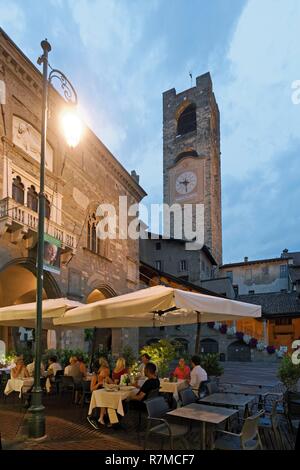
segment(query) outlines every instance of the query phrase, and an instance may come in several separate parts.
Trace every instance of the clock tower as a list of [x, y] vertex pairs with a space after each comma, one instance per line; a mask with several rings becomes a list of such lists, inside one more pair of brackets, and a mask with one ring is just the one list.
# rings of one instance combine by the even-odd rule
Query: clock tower
[[212, 88], [211, 74], [207, 73], [196, 78], [196, 86], [177, 94], [174, 88], [163, 93], [163, 148], [164, 180], [164, 203], [171, 205], [175, 203], [180, 204], [204, 204], [204, 242], [219, 265], [222, 263], [222, 236], [221, 213], [221, 185], [220, 162], [220, 127], [218, 106]]

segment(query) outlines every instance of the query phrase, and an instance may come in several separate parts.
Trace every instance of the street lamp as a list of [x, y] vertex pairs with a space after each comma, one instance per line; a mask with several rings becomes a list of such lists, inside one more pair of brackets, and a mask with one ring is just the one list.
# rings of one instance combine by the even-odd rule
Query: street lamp
[[[45, 181], [45, 165], [48, 109], [48, 86], [54, 79], [58, 79], [65, 99], [68, 106], [63, 118], [63, 128], [66, 134], [68, 144], [73, 147], [77, 145], [80, 139], [81, 129], [79, 118], [76, 114], [72, 113], [77, 103], [77, 95], [75, 89], [67, 78], [61, 71], [51, 68], [48, 62], [48, 54], [51, 50], [51, 46], [47, 40], [41, 41], [41, 46], [43, 50], [43, 54], [38, 60], [38, 64], [43, 66], [42, 116], [41, 137], [40, 180], [38, 216], [38, 236], [37, 259], [37, 297], [36, 314], [35, 337], [35, 359], [34, 382], [32, 393], [32, 401], [29, 410], [31, 414], [28, 421], [29, 431], [29, 437], [38, 438], [45, 436], [45, 422], [44, 407], [42, 403], [42, 390], [40, 385], [40, 381], [42, 324], [43, 272], [44, 238], [45, 202], [45, 195], [44, 191]], [[48, 77], [48, 67], [52, 69]]]

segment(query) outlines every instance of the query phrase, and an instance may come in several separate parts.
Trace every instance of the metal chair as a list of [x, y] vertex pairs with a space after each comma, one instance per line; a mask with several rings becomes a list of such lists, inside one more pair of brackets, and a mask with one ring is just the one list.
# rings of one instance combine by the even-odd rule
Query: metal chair
[[166, 438], [170, 440], [170, 446], [173, 451], [174, 448], [174, 438], [181, 438], [188, 450], [188, 444], [185, 438], [189, 431], [189, 427], [186, 425], [176, 424], [168, 422], [164, 417], [169, 410], [169, 408], [166, 402], [163, 397], [157, 397], [150, 400], [146, 400], [145, 403], [147, 409], [148, 415], [148, 423], [145, 438], [144, 446], [144, 450], [146, 449], [148, 440], [150, 433], [159, 436], [162, 440]]
[[54, 378], [54, 382], [57, 395], [58, 394], [60, 393], [60, 386], [64, 372], [63, 370], [58, 370], [55, 375]]
[[299, 392], [295, 392], [287, 391], [285, 394], [286, 416], [292, 433], [293, 435], [298, 428], [298, 427], [300, 419], [300, 394]]
[[208, 393], [210, 395], [216, 393], [218, 393], [220, 391], [218, 386], [216, 382], [210, 382], [206, 381], [208, 382], [204, 385], [207, 387]]
[[210, 394], [211, 394], [208, 388], [208, 384], [210, 383], [210, 380], [205, 380], [207, 381], [202, 381], [199, 386], [198, 391], [198, 395], [199, 399], [201, 399]]
[[182, 404], [182, 406], [185, 406], [192, 403], [196, 403], [197, 402], [197, 398], [191, 388], [187, 388], [179, 392], [180, 400]]
[[259, 422], [258, 424], [259, 430], [262, 430], [263, 434], [267, 432], [269, 433], [270, 437], [273, 435], [275, 439], [275, 445], [279, 450], [284, 448], [278, 420], [277, 410], [277, 406], [280, 400], [274, 400], [272, 406], [271, 412], [266, 412], [259, 418]]
[[82, 382], [82, 391], [81, 404], [82, 408], [87, 402], [86, 403], [86, 398], [90, 398], [92, 393], [90, 389], [90, 381], [85, 380], [83, 381]]
[[64, 376], [61, 376], [60, 388], [60, 392], [61, 396], [65, 391], [71, 391], [72, 393], [72, 402], [74, 401], [75, 393], [75, 385], [74, 380], [72, 376], [68, 376], [62, 375]]
[[259, 420], [264, 411], [262, 411], [253, 416], [249, 416], [244, 422], [241, 432], [238, 434], [227, 431], [222, 430], [218, 430], [221, 436], [217, 438], [214, 444], [214, 448], [220, 450], [251, 450], [262, 449], [262, 445], [260, 437], [259, 432], [258, 426]]

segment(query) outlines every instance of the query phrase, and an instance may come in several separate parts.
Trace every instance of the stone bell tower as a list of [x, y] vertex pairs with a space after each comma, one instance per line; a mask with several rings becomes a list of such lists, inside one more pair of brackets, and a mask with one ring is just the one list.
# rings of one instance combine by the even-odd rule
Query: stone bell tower
[[221, 209], [221, 180], [220, 157], [220, 123], [218, 106], [213, 92], [210, 72], [196, 78], [196, 86], [177, 94], [174, 88], [163, 93], [163, 141], [164, 203], [171, 205], [175, 203], [184, 204], [204, 204], [204, 242], [219, 265], [222, 263], [222, 232]]

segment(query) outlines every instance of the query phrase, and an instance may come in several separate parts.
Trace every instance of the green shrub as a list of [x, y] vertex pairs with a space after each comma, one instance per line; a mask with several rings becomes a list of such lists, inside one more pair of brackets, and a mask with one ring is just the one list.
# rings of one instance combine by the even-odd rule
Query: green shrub
[[279, 378], [286, 387], [288, 390], [292, 390], [296, 385], [297, 383], [300, 378], [300, 364], [296, 365], [292, 363], [291, 355], [287, 354], [282, 358], [278, 371], [278, 376]]
[[214, 353], [207, 353], [205, 354], [200, 354], [201, 367], [205, 370], [208, 376], [215, 376], [217, 377], [222, 375], [224, 371], [224, 370], [220, 363], [219, 362], [219, 358], [218, 354]]
[[122, 358], [123, 356], [126, 362], [126, 367], [132, 367], [132, 365], [136, 362], [136, 358], [131, 347], [132, 346], [126, 345], [128, 346], [125, 346], [122, 352]]
[[152, 361], [156, 364], [158, 368], [159, 374], [162, 377], [166, 376], [169, 370], [170, 363], [176, 356], [176, 349], [174, 345], [168, 339], [162, 339], [155, 343], [143, 347], [141, 351], [141, 355], [146, 353], [150, 356]]

